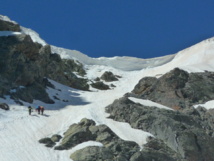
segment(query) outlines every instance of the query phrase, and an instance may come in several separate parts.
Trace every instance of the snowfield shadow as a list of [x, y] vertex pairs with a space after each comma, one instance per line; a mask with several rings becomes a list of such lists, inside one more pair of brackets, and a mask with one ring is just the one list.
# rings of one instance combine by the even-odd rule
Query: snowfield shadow
[[49, 117], [51, 115], [46, 114], [44, 114], [42, 115], [41, 116]]
[[30, 116], [39, 117], [39, 116], [35, 114], [31, 114]]
[[45, 107], [45, 109], [50, 110], [58, 110], [63, 108], [69, 105], [70, 106], [83, 106], [88, 104], [91, 103], [87, 101], [81, 96], [85, 91], [78, 90], [61, 84], [56, 82], [52, 80], [48, 80], [54, 85], [55, 88], [50, 88], [49, 86], [46, 90], [49, 96], [55, 103], [53, 104], [47, 104], [43, 102], [36, 100], [33, 103], [35, 107], [39, 105], [41, 105]]

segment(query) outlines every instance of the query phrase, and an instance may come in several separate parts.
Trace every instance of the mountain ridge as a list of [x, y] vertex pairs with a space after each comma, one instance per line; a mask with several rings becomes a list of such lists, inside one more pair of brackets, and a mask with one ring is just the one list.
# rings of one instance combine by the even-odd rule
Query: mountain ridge
[[[6, 79], [7, 74], [13, 78], [16, 72], [9, 73], [0, 71], [1, 81], [4, 80], [1, 86], [8, 85], [11, 93], [4, 93], [0, 99], [0, 103], [8, 103], [10, 111], [0, 111], [0, 146], [1, 150], [0, 157], [5, 161], [15, 160], [20, 161], [44, 161], [48, 160], [55, 161], [83, 160], [85, 161], [98, 160], [106, 161], [110, 160], [137, 161], [145, 160], [174, 161], [212, 161], [213, 141], [213, 109], [206, 109], [206, 101], [212, 101], [207, 94], [214, 89], [209, 85], [213, 78], [214, 65], [213, 61], [213, 38], [201, 42], [176, 54], [159, 58], [143, 59], [130, 57], [96, 58], [91, 58], [79, 52], [47, 45], [45, 41], [41, 39], [37, 33], [21, 26], [22, 32], [15, 33], [11, 31], [2, 37], [2, 51], [9, 46], [5, 40], [14, 39], [13, 43], [18, 44], [19, 54], [12, 48], [8, 48], [8, 52], [1, 52], [2, 60], [9, 60], [10, 64], [7, 68], [13, 68], [23, 75], [21, 68], [17, 68], [24, 63], [16, 65], [18, 59], [31, 65], [25, 71], [30, 75], [24, 75], [26, 79], [37, 71], [43, 73], [48, 69], [47, 75], [42, 74], [38, 75], [38, 79], [30, 79], [40, 85], [45, 84], [41, 88], [54, 103], [49, 104], [33, 96], [31, 101], [21, 100], [16, 101], [11, 95], [23, 95], [17, 90], [29, 88], [25, 85], [11, 88], [10, 79]], [[179, 109], [170, 110], [169, 105], [163, 106], [159, 100], [167, 92], [176, 93], [172, 96], [185, 97], [179, 88], [184, 86], [188, 87], [194, 84], [198, 87], [191, 90], [198, 94], [197, 101], [194, 97], [189, 105]], [[72, 88], [68, 86], [72, 81], [78, 85], [80, 81], [79, 77], [86, 80], [90, 90], [83, 90]], [[35, 110], [30, 117], [27, 110], [28, 105], [35, 107], [41, 105], [45, 107], [45, 115], [39, 115]], [[133, 93], [128, 93], [134, 90], [136, 95], [142, 89], [148, 92], [148, 97], [134, 97]], [[91, 85], [97, 82], [109, 86], [108, 90], [101, 90]], [[105, 72], [118, 79], [109, 82], [101, 78]], [[199, 93], [201, 80], [209, 88], [203, 88], [203, 92]], [[0, 21], [14, 22], [8, 18], [0, 16]], [[64, 147], [63, 151], [54, 150], [55, 147]], [[41, 94], [37, 87], [32, 90]], [[71, 75], [74, 79], [68, 79], [67, 73]], [[156, 83], [157, 79], [161, 80], [162, 85]], [[169, 96], [167, 101], [174, 105]], [[37, 141], [45, 142], [45, 146], [41, 144]], [[153, 100], [153, 93], [158, 94]], [[5, 58], [11, 54], [10, 60]], [[195, 79], [189, 79], [192, 74]], [[36, 62], [37, 67], [31, 66]], [[134, 150], [130, 149], [130, 145], [134, 147]], [[30, 48], [26, 43], [32, 44]], [[43, 83], [43, 76], [46, 77]], [[147, 80], [147, 76], [152, 78]], [[49, 64], [44, 60], [48, 60]]]

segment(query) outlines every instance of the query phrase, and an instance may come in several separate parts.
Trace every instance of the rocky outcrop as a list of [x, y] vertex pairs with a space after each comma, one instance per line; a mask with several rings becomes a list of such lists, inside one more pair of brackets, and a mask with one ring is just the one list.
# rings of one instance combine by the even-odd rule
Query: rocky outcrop
[[39, 140], [39, 143], [44, 144], [46, 145], [44, 146], [51, 148], [55, 146], [57, 142], [59, 142], [60, 141], [62, 137], [60, 135], [56, 134], [54, 135], [53, 136], [49, 138], [50, 137], [43, 138]]
[[[140, 151], [140, 148], [136, 143], [122, 140], [115, 134], [106, 125], [102, 125], [96, 126], [94, 121], [86, 119], [82, 119], [78, 124], [74, 124], [70, 126], [68, 130], [65, 132], [63, 137], [59, 145], [54, 147], [55, 150], [65, 150], [70, 149], [79, 144], [88, 141], [96, 141], [102, 143], [103, 145], [102, 147], [98, 147], [90, 146], [79, 150], [72, 154], [71, 157], [74, 160], [78, 161], [105, 160], [120, 160], [127, 161], [136, 153]], [[45, 142], [42, 140], [46, 140], [47, 142], [46, 146], [50, 144], [50, 141], [54, 141], [50, 138], [45, 138], [38, 141], [41, 143]]]
[[1, 103], [0, 105], [0, 109], [7, 110], [9, 110], [10, 109], [8, 105], [5, 103]]
[[1, 20], [0, 18], [0, 31], [11, 31], [20, 32], [21, 30], [19, 24], [7, 21]]
[[83, 66], [79, 63], [72, 60], [62, 60], [58, 54], [52, 54], [51, 50], [49, 45], [43, 46], [37, 43], [34, 43], [29, 35], [21, 34], [14, 36], [1, 36], [0, 40], [0, 95], [2, 98], [5, 94], [10, 95], [13, 99], [18, 100], [20, 99], [31, 103], [35, 99], [40, 100], [46, 103], [54, 103], [49, 97], [45, 90], [47, 85], [52, 86], [48, 82], [46, 78], [51, 79], [68, 86], [78, 89], [84, 90], [88, 90], [89, 86], [86, 79], [78, 78], [73, 72], [79, 73], [79, 75], [84, 75], [85, 73]]
[[[209, 161], [213, 160], [212, 152], [214, 149], [213, 126], [214, 125], [213, 116], [213, 111], [208, 111], [203, 108], [196, 109], [192, 108], [184, 109], [186, 110], [177, 111], [161, 109], [154, 107], [149, 107], [137, 104], [125, 97], [115, 101], [115, 102], [107, 107], [106, 106], [106, 111], [111, 114], [109, 117], [117, 121], [127, 122], [134, 128], [140, 129], [149, 132], [166, 145], [168, 150], [166, 151], [175, 151], [177, 156], [173, 159], [184, 159], [190, 161], [202, 161], [204, 160]], [[156, 153], [155, 151], [150, 149], [149, 153]], [[165, 161], [164, 156], [162, 161]], [[161, 151], [164, 148], [160, 148]], [[171, 155], [167, 156], [170, 157]]]
[[113, 84], [110, 84], [110, 86], [101, 81], [102, 80], [104, 80], [106, 82], [118, 81], [118, 78], [122, 78], [119, 76], [117, 76], [112, 73], [113, 72], [107, 71], [99, 78], [98, 76], [94, 81], [96, 82], [91, 83], [91, 86], [94, 88], [101, 90], [107, 90], [111, 88], [109, 87], [117, 87]]
[[39, 142], [40, 143], [45, 144], [46, 147], [53, 147], [56, 143], [55, 142], [50, 139], [52, 138], [42, 138], [44, 139], [40, 139]]
[[186, 160], [181, 158], [181, 156], [167, 146], [162, 140], [156, 138], [150, 137], [146, 140], [149, 141], [146, 143], [141, 151], [134, 154], [130, 159], [130, 161], [165, 161], [186, 161]]
[[209, 100], [214, 99], [214, 73], [209, 72], [199, 73], [188, 73], [180, 69], [176, 68], [175, 69], [164, 75], [158, 79], [154, 77], [146, 77], [140, 80], [138, 84], [135, 87], [131, 94], [128, 95], [140, 98], [147, 99], [154, 101], [172, 108], [178, 110], [184, 108], [189, 107], [195, 104], [203, 103]]
[[98, 81], [93, 83], [90, 85], [94, 88], [101, 90], [106, 90], [110, 89], [108, 85], [107, 85], [101, 81]]
[[106, 71], [101, 77], [101, 79], [106, 81], [107, 82], [118, 81], [117, 75], [116, 77], [112, 72], [108, 71]]

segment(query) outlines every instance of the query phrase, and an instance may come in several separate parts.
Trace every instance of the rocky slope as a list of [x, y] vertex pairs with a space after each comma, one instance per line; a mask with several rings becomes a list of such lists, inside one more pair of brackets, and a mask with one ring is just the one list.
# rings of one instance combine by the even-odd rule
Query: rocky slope
[[133, 96], [144, 99], [148, 99], [153, 101], [167, 106], [177, 110], [183, 108], [187, 108], [195, 104], [204, 103], [210, 100], [214, 99], [214, 73], [210, 72], [193, 73], [189, 73], [185, 71], [178, 68], [175, 69], [167, 73], [159, 78], [153, 77], [145, 77], [141, 79], [132, 92], [126, 95]]
[[[190, 74], [177, 68], [164, 75], [158, 79], [154, 77], [148, 77], [141, 79], [132, 92], [125, 95], [126, 97], [117, 100], [106, 108], [106, 112], [110, 113], [110, 118], [115, 120], [129, 123], [134, 128], [141, 129], [154, 135], [156, 139], [167, 147], [168, 157], [172, 156], [169, 152], [172, 151], [176, 153], [175, 160], [200, 161], [206, 160], [211, 161], [213, 160], [213, 156], [212, 152], [214, 149], [214, 140], [213, 136], [214, 120], [213, 122], [214, 115], [213, 110], [207, 110], [202, 107], [195, 109], [192, 105], [213, 99], [213, 92], [214, 88], [213, 83], [214, 73], [210, 72], [200, 73], [192, 73]], [[149, 99], [171, 107], [176, 110], [170, 110], [160, 109], [156, 107], [149, 107], [137, 104], [129, 100], [127, 96], [136, 97], [142, 99]], [[160, 147], [159, 151], [150, 150], [154, 155], [159, 156], [160, 151], [165, 150]], [[158, 160], [164, 160], [164, 158], [160, 159]]]
[[[4, 36], [0, 37], [0, 90], [0, 96], [9, 95], [16, 101], [21, 103], [19, 100], [32, 103], [33, 99], [40, 100], [47, 103], [53, 103], [53, 102], [46, 93], [45, 88], [49, 86], [53, 87], [48, 82], [47, 78], [54, 80], [58, 82], [74, 88], [85, 90], [89, 89], [86, 79], [79, 78], [73, 73], [75, 72], [82, 76], [85, 74], [82, 64], [79, 63], [73, 60], [65, 60], [61, 59], [57, 53], [51, 53], [50, 45], [43, 46], [39, 43], [33, 42], [30, 36], [25, 34], [16, 34], [18, 35]], [[20, 28], [18, 24], [1, 20], [0, 23], [0, 32], [11, 31], [20, 31]]]

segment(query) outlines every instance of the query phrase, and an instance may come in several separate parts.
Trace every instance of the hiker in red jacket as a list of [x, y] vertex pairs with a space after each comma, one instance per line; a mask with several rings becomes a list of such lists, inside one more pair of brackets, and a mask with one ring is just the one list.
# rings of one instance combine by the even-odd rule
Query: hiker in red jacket
[[44, 107], [42, 106], [40, 106], [41, 113], [43, 116], [44, 111]]

